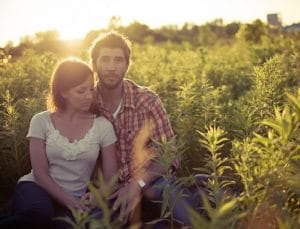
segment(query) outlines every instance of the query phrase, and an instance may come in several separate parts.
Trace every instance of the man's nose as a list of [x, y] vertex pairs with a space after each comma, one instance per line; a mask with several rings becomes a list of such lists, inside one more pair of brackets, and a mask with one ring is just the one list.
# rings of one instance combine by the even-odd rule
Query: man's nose
[[116, 65], [115, 65], [113, 61], [112, 60], [108, 62], [107, 65], [107, 70], [115, 70]]

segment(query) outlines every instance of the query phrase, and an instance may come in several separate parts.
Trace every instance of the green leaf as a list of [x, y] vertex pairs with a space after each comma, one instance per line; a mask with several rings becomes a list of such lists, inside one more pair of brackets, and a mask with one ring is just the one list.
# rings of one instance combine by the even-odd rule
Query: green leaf
[[170, 186], [171, 185], [167, 184], [164, 189], [163, 192], [163, 200], [162, 205], [160, 218], [161, 217], [162, 219], [165, 214], [169, 205], [170, 193]]
[[216, 214], [215, 217], [218, 218], [223, 218], [225, 217], [234, 210], [236, 206], [238, 201], [236, 200], [238, 199], [233, 199], [229, 201], [224, 204], [221, 205], [220, 208], [216, 210]]
[[196, 211], [190, 208], [188, 208], [191, 224], [192, 224], [192, 228], [199, 229], [197, 228], [201, 229], [200, 228], [206, 229], [210, 229], [210, 225], [208, 220], [201, 215]]

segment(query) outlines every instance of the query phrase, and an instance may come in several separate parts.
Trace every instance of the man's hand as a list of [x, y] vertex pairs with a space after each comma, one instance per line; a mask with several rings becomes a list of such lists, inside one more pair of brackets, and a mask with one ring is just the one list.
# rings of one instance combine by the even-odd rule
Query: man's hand
[[180, 158], [176, 158], [176, 159], [172, 161], [171, 165], [175, 167], [176, 170], [181, 168], [181, 159]]
[[122, 187], [109, 198], [111, 199], [116, 198], [116, 201], [114, 202], [113, 209], [114, 210], [120, 209], [119, 219], [124, 222], [127, 222], [128, 220], [132, 215], [133, 211], [138, 204], [141, 200], [142, 195], [141, 191], [142, 191], [140, 187], [137, 182], [133, 180], [132, 182]]
[[177, 170], [181, 168], [181, 160], [180, 158], [176, 158], [176, 159], [172, 161], [171, 166], [168, 172], [171, 174], [172, 174], [177, 171]]
[[71, 208], [76, 209], [80, 212], [82, 213], [85, 212], [90, 212], [91, 210], [91, 208], [83, 203], [84, 202], [79, 199], [71, 197], [70, 197], [66, 200], [65, 204], [67, 207], [71, 209]]

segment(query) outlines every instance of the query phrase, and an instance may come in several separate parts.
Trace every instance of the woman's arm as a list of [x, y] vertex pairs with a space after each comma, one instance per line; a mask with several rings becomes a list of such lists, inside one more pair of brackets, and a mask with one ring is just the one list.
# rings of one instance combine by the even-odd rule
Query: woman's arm
[[[98, 184], [101, 187], [97, 187], [100, 195], [103, 195], [108, 197], [114, 192], [118, 189], [118, 184], [117, 180], [118, 172], [118, 168], [116, 152], [116, 147], [115, 143], [112, 144], [101, 148], [101, 160], [97, 160], [101, 162], [102, 163], [97, 163], [95, 169], [96, 173], [99, 169], [103, 175], [104, 183]], [[92, 208], [96, 205], [96, 201], [94, 196], [92, 192], [88, 192], [81, 197], [81, 200], [85, 202], [86, 204]], [[103, 188], [103, 186], [104, 185], [107, 187]], [[110, 187], [107, 186], [109, 185]]]
[[64, 192], [54, 181], [49, 174], [49, 169], [47, 157], [46, 158], [45, 140], [39, 138], [31, 137], [30, 140], [30, 158], [33, 171], [36, 183], [46, 190], [49, 194], [51, 196], [60, 203], [67, 207], [77, 208], [77, 209], [85, 211], [89, 211], [89, 208], [83, 204], [78, 200], [70, 195]]
[[[118, 167], [116, 151], [116, 147], [115, 143], [113, 144], [112, 144], [102, 148], [101, 151], [102, 166], [103, 172], [103, 176], [106, 183], [106, 184], [110, 184], [112, 182], [112, 191], [116, 189], [117, 185], [117, 179], [116, 179], [118, 175]], [[114, 179], [115, 181], [114, 183], [113, 181]]]

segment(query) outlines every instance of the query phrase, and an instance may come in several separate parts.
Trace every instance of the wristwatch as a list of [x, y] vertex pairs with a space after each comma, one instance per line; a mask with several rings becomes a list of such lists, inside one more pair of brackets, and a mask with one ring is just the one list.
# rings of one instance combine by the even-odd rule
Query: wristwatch
[[146, 184], [144, 180], [142, 179], [138, 179], [137, 182], [141, 189], [143, 189], [143, 186], [144, 188]]

